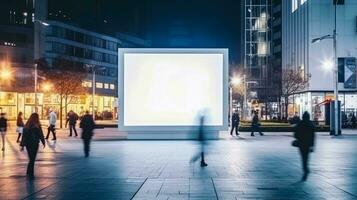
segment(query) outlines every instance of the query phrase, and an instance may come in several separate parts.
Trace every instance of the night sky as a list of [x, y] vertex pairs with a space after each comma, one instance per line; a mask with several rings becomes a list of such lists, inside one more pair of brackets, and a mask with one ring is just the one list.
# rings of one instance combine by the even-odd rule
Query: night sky
[[49, 11], [51, 14], [50, 18], [63, 20], [95, 31], [102, 32], [113, 35], [115, 32], [119, 32], [139, 37], [151, 41], [153, 47], [175, 47], [230, 48], [230, 61], [237, 63], [240, 61], [241, 28], [241, 9], [239, 0], [75, 0], [49, 0]]

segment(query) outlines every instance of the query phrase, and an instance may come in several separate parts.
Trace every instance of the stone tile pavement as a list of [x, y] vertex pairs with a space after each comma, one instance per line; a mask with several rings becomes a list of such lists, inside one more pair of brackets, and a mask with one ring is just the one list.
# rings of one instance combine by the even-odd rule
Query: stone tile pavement
[[[46, 149], [41, 149], [38, 155], [35, 172], [37, 178], [31, 182], [24, 177], [27, 161], [26, 152], [20, 152], [16, 141], [15, 134], [11, 128], [7, 136], [6, 151], [0, 155], [0, 199], [72, 199], [76, 200], [87, 199], [231, 199], [357, 199], [357, 135], [350, 134], [340, 137], [331, 137], [324, 134], [318, 136], [316, 149], [311, 158], [311, 168], [312, 172], [306, 183], [299, 182], [301, 177], [300, 158], [296, 149], [290, 146], [292, 138], [290, 133], [275, 135], [269, 133], [265, 136], [250, 137], [248, 133], [242, 133], [240, 137], [225, 137], [221, 140], [208, 142], [206, 160], [209, 165], [205, 168], [201, 168], [198, 163], [190, 164], [189, 160], [201, 147], [194, 141], [153, 141], [99, 140], [93, 141], [91, 156], [87, 159], [83, 157], [82, 144], [79, 138], [69, 138], [65, 132], [59, 131], [60, 138], [56, 142], [48, 141]], [[96, 132], [113, 131], [110, 129], [101, 129]]]

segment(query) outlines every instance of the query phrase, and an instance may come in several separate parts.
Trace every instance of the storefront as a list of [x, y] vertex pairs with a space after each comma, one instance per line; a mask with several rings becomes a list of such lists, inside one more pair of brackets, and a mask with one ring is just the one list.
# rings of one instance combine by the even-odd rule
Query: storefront
[[[325, 101], [334, 99], [334, 94], [330, 92], [308, 92], [294, 95], [290, 97], [290, 102], [294, 103], [290, 104], [288, 110], [289, 116], [293, 116], [296, 111], [301, 117], [303, 112], [308, 111], [311, 115], [311, 119], [316, 119], [319, 121], [325, 121]], [[341, 111], [347, 115], [357, 114], [357, 92], [339, 92], [339, 99], [341, 102]]]
[[[12, 120], [16, 119], [17, 115], [20, 111], [24, 113], [24, 118], [27, 119], [31, 113], [35, 112], [35, 94], [33, 93], [0, 92], [0, 112], [3, 112], [7, 114], [7, 118]], [[95, 96], [94, 101], [94, 110], [99, 119], [114, 119], [117, 115], [117, 98], [108, 96]], [[37, 109], [40, 115], [41, 119], [46, 119], [50, 108], [59, 111], [60, 107], [60, 100], [59, 96], [55, 94], [43, 93], [37, 93], [37, 100], [38, 104]], [[67, 106], [67, 111], [72, 110], [80, 115], [84, 113], [87, 109], [92, 113], [92, 97], [89, 95], [80, 95], [71, 97]], [[65, 110], [63, 110], [63, 115], [65, 118]]]

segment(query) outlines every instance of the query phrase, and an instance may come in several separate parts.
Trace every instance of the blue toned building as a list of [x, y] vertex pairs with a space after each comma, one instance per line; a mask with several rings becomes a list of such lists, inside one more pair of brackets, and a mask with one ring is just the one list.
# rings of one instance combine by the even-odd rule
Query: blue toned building
[[287, 0], [282, 2], [282, 65], [283, 69], [291, 69], [300, 70], [303, 76], [309, 77], [309, 84], [307, 89], [290, 97], [289, 113], [299, 112], [308, 111], [312, 113], [312, 117], [321, 121], [325, 121], [326, 111], [324, 105], [325, 102], [334, 98], [333, 93], [334, 82], [333, 81], [333, 68], [334, 62], [333, 39], [322, 40], [318, 43], [312, 43], [312, 40], [327, 35], [332, 35], [335, 24], [335, 9], [336, 7], [337, 55], [339, 62], [339, 99], [341, 102], [341, 110], [348, 115], [356, 114], [357, 110], [357, 97], [355, 60], [357, 56], [357, 1], [353, 0]]

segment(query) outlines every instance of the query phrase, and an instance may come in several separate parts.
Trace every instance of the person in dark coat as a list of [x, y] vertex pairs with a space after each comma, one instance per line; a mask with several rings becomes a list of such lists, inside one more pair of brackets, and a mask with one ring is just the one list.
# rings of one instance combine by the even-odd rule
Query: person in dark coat
[[1, 113], [0, 116], [0, 133], [2, 140], [2, 149], [0, 150], [5, 151], [5, 138], [7, 130], [8, 125], [7, 120], [5, 116], [5, 113]]
[[252, 120], [251, 129], [252, 129], [251, 134], [252, 138], [254, 135], [255, 137], [254, 132], [259, 132], [261, 136], [265, 135], [261, 132], [260, 128], [260, 124], [259, 121], [258, 112], [256, 111], [254, 111], [254, 115]]
[[84, 149], [85, 157], [87, 157], [89, 156], [90, 146], [90, 142], [91, 140], [93, 135], [93, 131], [95, 127], [95, 123], [93, 119], [93, 116], [89, 114], [89, 111], [86, 111], [85, 115], [83, 116], [81, 121], [80, 124], [80, 128], [82, 128], [82, 134], [81, 138], [83, 139], [84, 145]]
[[16, 122], [17, 128], [16, 130], [18, 134], [17, 141], [15, 142], [19, 143], [20, 141], [21, 136], [23, 132], [24, 125], [23, 118], [22, 119], [23, 113], [21, 112], [19, 112], [17, 118]]
[[303, 173], [302, 181], [306, 181], [308, 175], [310, 171], [309, 170], [308, 165], [309, 157], [309, 153], [313, 151], [313, 149], [315, 142], [315, 128], [314, 124], [310, 121], [310, 116], [308, 112], [304, 112], [302, 119], [296, 126], [295, 128], [295, 132], [294, 137], [296, 138], [296, 142], [299, 149], [302, 161], [302, 166], [304, 174]]
[[74, 132], [76, 137], [78, 136], [76, 128], [76, 125], [77, 121], [79, 118], [77, 114], [71, 110], [68, 115], [68, 121], [70, 132], [69, 136], [71, 137], [72, 135], [72, 129]]
[[41, 126], [39, 119], [39, 115], [37, 113], [33, 113], [28, 120], [24, 128], [20, 145], [21, 145], [21, 150], [23, 150], [25, 146], [28, 154], [29, 160], [29, 161], [27, 169], [27, 176], [31, 179], [35, 178], [34, 177], [34, 167], [39, 145], [40, 140], [44, 149], [45, 147], [45, 141]]
[[232, 126], [231, 129], [230, 135], [232, 135], [234, 128], [235, 130], [235, 132], [238, 137], [239, 134], [238, 129], [240, 121], [240, 119], [239, 115], [237, 111], [235, 111], [232, 116], [231, 121]]

